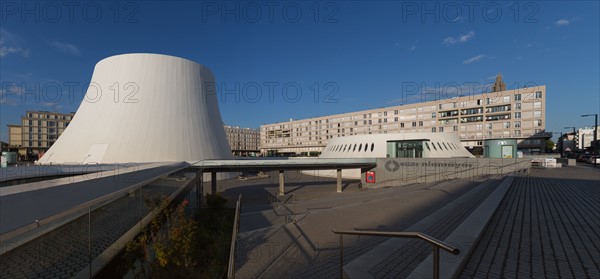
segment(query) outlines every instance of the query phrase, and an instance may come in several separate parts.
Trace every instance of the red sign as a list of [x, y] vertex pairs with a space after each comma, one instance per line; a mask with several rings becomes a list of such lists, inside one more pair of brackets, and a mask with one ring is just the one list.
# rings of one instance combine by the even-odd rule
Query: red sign
[[374, 171], [367, 171], [366, 174], [366, 183], [375, 183], [376, 181], [376, 176]]

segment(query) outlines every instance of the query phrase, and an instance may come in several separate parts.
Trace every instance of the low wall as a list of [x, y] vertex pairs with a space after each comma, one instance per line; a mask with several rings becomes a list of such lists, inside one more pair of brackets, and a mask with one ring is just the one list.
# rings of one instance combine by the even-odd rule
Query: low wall
[[[377, 167], [369, 170], [362, 169], [363, 174], [361, 178], [363, 187], [370, 188], [392, 186], [398, 186], [416, 183], [421, 183], [441, 181], [456, 179], [474, 178], [485, 175], [500, 175], [523, 170], [529, 169], [531, 165], [531, 160], [526, 158], [503, 159], [499, 158], [377, 158]], [[366, 183], [365, 174], [366, 171], [375, 171], [375, 183]]]

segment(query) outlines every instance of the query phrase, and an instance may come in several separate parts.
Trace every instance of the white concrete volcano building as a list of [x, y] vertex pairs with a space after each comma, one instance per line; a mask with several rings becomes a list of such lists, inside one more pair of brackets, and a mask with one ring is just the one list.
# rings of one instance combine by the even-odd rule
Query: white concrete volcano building
[[196, 161], [206, 159], [231, 159], [232, 155], [225, 135], [217, 101], [214, 77], [209, 69], [192, 61], [172, 56], [153, 54], [125, 54], [106, 58], [96, 64], [88, 91], [70, 124], [61, 136], [39, 161], [40, 164], [103, 164], [143, 162]]

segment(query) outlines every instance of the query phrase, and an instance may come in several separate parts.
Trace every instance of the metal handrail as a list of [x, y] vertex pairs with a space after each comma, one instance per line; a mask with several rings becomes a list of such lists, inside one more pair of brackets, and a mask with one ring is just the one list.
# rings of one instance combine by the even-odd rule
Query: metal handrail
[[233, 227], [231, 244], [230, 247], [229, 263], [228, 267], [227, 278], [231, 279], [235, 279], [235, 253], [237, 238], [239, 231], [240, 216], [241, 208], [241, 201], [242, 195], [240, 194], [236, 203], [236, 208]]
[[419, 232], [396, 232], [374, 231], [339, 231], [332, 229], [330, 230], [335, 234], [340, 235], [340, 242], [339, 246], [340, 254], [340, 265], [339, 269], [340, 273], [340, 278], [343, 278], [343, 235], [375, 236], [390, 237], [418, 238], [426, 241], [432, 245], [433, 249], [434, 264], [433, 265], [433, 279], [439, 279], [439, 249], [441, 248], [455, 255], [460, 254], [460, 250], [457, 248], [440, 240], [426, 234]]

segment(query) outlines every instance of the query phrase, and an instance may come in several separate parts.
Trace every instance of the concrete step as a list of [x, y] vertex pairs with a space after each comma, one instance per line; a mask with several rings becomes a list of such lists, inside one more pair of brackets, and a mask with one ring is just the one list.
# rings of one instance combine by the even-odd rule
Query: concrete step
[[[344, 266], [345, 278], [390, 278], [405, 277], [426, 258], [431, 249], [429, 244], [421, 240], [401, 238], [390, 238]], [[404, 231], [424, 232], [434, 237], [443, 239], [458, 226], [496, 188], [499, 182], [496, 178], [490, 178], [468, 192], [411, 226]], [[424, 277], [429, 277], [432, 275], [430, 271]]]

